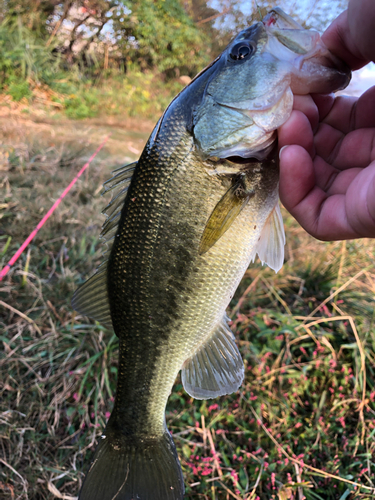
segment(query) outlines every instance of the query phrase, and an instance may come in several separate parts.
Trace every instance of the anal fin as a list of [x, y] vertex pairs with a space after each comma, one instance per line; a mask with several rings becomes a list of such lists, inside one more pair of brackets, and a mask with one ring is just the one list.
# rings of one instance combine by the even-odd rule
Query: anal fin
[[209, 399], [235, 392], [241, 386], [244, 376], [244, 368], [242, 358], [236, 345], [233, 334], [223, 319], [206, 342], [202, 344], [195, 354], [185, 361], [182, 370], [182, 382], [185, 389], [188, 394], [197, 399]]

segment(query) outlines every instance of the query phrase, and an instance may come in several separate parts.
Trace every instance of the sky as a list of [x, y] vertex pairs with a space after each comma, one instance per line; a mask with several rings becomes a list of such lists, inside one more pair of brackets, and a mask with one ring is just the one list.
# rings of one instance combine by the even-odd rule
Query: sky
[[345, 95], [359, 96], [369, 88], [375, 85], [375, 63], [371, 63], [363, 68], [357, 71], [353, 72], [352, 76], [352, 80], [347, 88], [339, 93]]
[[[324, 31], [329, 24], [343, 11], [347, 8], [348, 0], [208, 0], [208, 4], [220, 12], [224, 11], [228, 5], [233, 5], [241, 11], [246, 18], [258, 17], [257, 13], [258, 8], [279, 7], [283, 9], [286, 13], [293, 16], [297, 21], [306, 23], [309, 27], [317, 29], [319, 31]], [[224, 18], [220, 18], [216, 21], [230, 24], [233, 19], [229, 12]]]

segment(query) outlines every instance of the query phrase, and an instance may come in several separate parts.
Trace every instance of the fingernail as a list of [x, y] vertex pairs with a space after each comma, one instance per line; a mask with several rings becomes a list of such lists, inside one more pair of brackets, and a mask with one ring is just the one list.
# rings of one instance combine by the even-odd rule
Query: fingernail
[[284, 146], [280, 149], [279, 154], [279, 160], [281, 158], [281, 154], [283, 150], [285, 150], [288, 146], [289, 145], [285, 146]]

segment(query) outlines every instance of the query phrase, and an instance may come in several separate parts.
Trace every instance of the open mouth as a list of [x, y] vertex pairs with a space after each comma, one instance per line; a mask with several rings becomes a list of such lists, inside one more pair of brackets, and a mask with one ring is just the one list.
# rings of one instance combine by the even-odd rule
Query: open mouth
[[224, 159], [235, 164], [239, 164], [244, 165], [254, 163], [259, 163], [259, 161], [257, 158], [249, 157], [251, 158], [246, 158], [239, 156], [231, 156]]
[[327, 93], [345, 88], [350, 80], [350, 69], [327, 49], [322, 41], [318, 32], [314, 30], [306, 30], [278, 8], [271, 11], [263, 20], [267, 32], [269, 36], [269, 51], [291, 64], [291, 88], [294, 94]]
[[232, 155], [220, 158], [220, 160], [223, 164], [228, 162], [234, 166], [238, 165], [240, 170], [245, 170], [253, 168], [257, 166], [261, 163], [270, 161], [274, 159], [277, 155], [277, 142], [276, 137], [273, 142], [264, 149], [258, 152], [257, 155], [247, 157], [236, 155]]

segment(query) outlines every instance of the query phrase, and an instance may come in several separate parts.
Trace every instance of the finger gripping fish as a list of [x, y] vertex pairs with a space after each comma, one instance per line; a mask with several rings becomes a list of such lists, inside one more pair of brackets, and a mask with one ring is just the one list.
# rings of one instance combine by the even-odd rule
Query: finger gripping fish
[[73, 308], [114, 329], [119, 339], [119, 362], [116, 398], [113, 411], [101, 439], [79, 496], [79, 500], [182, 500], [184, 491], [183, 478], [174, 443], [165, 423], [165, 407], [177, 374], [181, 369], [184, 388], [192, 397], [200, 399], [212, 398], [237, 391], [244, 378], [243, 363], [232, 333], [227, 324], [225, 310], [249, 264], [257, 256], [277, 272], [283, 264], [285, 238], [278, 200], [277, 128], [290, 116], [294, 93], [329, 92], [346, 86], [350, 78], [349, 70], [326, 50], [317, 32], [304, 29], [279, 9], [274, 9], [264, 19], [241, 32], [215, 61], [205, 69], [172, 101], [153, 131], [138, 162], [119, 169], [105, 185], [105, 191], [118, 190], [117, 194], [103, 212], [108, 216], [101, 233], [110, 248], [109, 256], [90, 279], [75, 292]]

